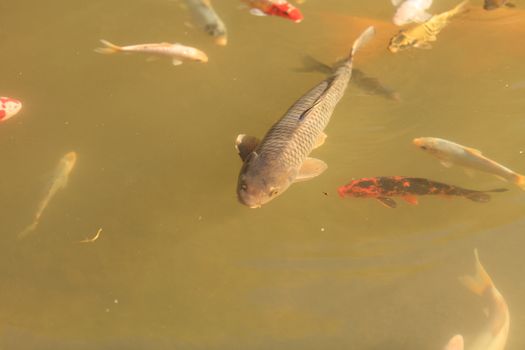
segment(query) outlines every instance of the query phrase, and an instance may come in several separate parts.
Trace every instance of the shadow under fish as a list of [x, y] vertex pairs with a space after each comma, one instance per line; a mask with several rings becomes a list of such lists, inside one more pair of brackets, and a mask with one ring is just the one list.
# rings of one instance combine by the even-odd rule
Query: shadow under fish
[[[379, 79], [368, 75], [361, 70], [354, 68], [352, 78], [349, 83], [369, 95], [379, 96], [390, 100], [397, 101], [401, 101], [400, 95], [398, 92], [382, 84]], [[303, 67], [294, 70], [297, 72], [319, 72], [328, 75], [333, 74], [333, 68], [319, 61], [311, 56], [307, 55], [302, 58]]]
[[423, 178], [418, 178], [399, 176], [392, 176], [388, 177], [379, 177], [365, 178], [354, 180], [347, 184], [338, 188], [338, 192], [341, 197], [345, 197], [372, 198], [377, 200], [382, 204], [390, 208], [397, 208], [397, 203], [390, 197], [400, 197], [407, 202], [414, 205], [418, 204], [417, 196], [430, 195], [439, 195], [447, 197], [457, 196], [465, 198], [475, 202], [483, 203], [490, 202], [491, 196], [486, 192], [504, 192], [509, 190], [504, 188], [482, 191], [472, 190], [435, 181]]

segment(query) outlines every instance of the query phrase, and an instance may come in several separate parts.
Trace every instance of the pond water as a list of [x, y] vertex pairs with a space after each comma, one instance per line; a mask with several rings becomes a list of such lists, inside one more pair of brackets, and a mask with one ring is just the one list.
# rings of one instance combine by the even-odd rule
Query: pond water
[[[525, 326], [525, 281], [523, 276], [525, 237], [525, 193], [516, 186], [479, 171], [469, 174], [459, 167], [446, 168], [411, 144], [412, 138], [426, 136], [440, 137], [482, 150], [486, 156], [525, 174], [525, 47], [525, 7], [484, 12], [481, 1], [471, 1], [472, 10], [454, 19], [439, 35], [431, 50], [413, 49], [393, 54], [386, 50], [389, 40], [399, 29], [390, 22], [395, 10], [389, 1], [308, 0], [300, 6], [305, 18], [300, 24], [282, 18], [251, 16], [238, 0], [215, 0], [214, 6], [228, 28], [228, 46], [221, 47], [195, 25], [183, 1], [38, 1], [18, 0], [1, 4], [0, 34], [2, 78], [0, 95], [20, 99], [24, 106], [17, 116], [0, 124], [0, 158], [2, 162], [0, 229], [0, 349], [358, 349], [381, 350], [441, 349], [454, 334], [464, 334], [467, 347], [489, 322], [482, 311], [487, 305], [458, 281], [458, 276], [474, 273], [474, 248], [507, 303], [511, 317], [507, 349], [525, 349], [525, 336], [518, 331]], [[400, 102], [371, 95], [351, 85], [337, 107], [327, 128], [328, 140], [311, 154], [329, 164], [326, 172], [311, 181], [294, 184], [285, 193], [259, 209], [250, 209], [237, 201], [236, 186], [241, 163], [233, 144], [240, 132], [261, 137], [300, 96], [326, 77], [320, 72], [300, 72], [305, 55], [330, 65], [348, 54], [353, 41], [369, 24], [376, 27], [376, 37], [357, 54], [353, 65], [399, 93]], [[477, 203], [461, 198], [422, 197], [417, 207], [399, 200], [397, 209], [388, 209], [373, 199], [339, 198], [337, 188], [356, 178], [394, 175], [422, 177], [471, 189], [509, 188], [509, 192], [492, 194], [490, 203]], [[142, 55], [102, 55], [94, 52], [101, 38], [121, 44], [176, 41], [206, 51], [209, 63], [188, 62], [176, 67], [166, 58], [151, 63]], [[61, 157], [73, 150], [78, 156], [67, 185], [53, 196], [34, 231], [21, 240], [16, 237], [32, 221]], [[456, 5], [455, 1], [435, 0], [430, 10], [437, 14]], [[91, 243], [78, 243], [93, 236], [102, 228], [99, 238]]]

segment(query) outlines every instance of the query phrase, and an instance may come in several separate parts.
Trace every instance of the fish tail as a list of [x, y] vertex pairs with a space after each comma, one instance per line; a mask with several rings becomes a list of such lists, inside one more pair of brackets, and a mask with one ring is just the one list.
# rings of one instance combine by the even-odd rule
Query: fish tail
[[518, 175], [517, 178], [516, 182], [515, 182], [517, 186], [518, 186], [523, 190], [525, 190], [525, 176], [523, 175]]
[[37, 228], [38, 222], [40, 221], [36, 220], [28, 226], [22, 231], [17, 235], [18, 239], [22, 239], [24, 238]]
[[358, 50], [372, 39], [375, 34], [375, 30], [373, 26], [369, 26], [368, 28], [364, 30], [360, 36], [354, 41], [351, 52], [349, 56], [350, 61]]
[[342, 198], [346, 197], [345, 196], [346, 188], [346, 186], [340, 186], [337, 191], [338, 191], [339, 196]]
[[95, 51], [96, 52], [103, 54], [112, 54], [121, 51], [122, 49], [121, 47], [114, 44], [106, 40], [102, 39], [99, 41], [106, 47], [100, 48], [96, 48]]
[[476, 269], [476, 274], [473, 276], [463, 276], [459, 278], [462, 283], [470, 290], [477, 295], [482, 296], [487, 290], [493, 286], [493, 283], [490, 277], [480, 262], [477, 249], [474, 250]]

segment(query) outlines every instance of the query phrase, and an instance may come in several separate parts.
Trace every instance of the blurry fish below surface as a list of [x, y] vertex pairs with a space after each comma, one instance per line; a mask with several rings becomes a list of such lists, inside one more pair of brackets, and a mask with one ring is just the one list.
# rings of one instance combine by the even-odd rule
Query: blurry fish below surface
[[484, 4], [483, 8], [486, 10], [493, 10], [504, 6], [512, 8], [516, 6], [515, 5], [507, 0], [484, 0]]
[[185, 0], [188, 6], [191, 10], [195, 19], [204, 29], [208, 34], [215, 38], [215, 42], [217, 45], [224, 46], [227, 44], [227, 32], [226, 27], [224, 23], [217, 14], [213, 8], [210, 0]]
[[429, 42], [437, 41], [437, 36], [447, 25], [450, 19], [457, 15], [466, 11], [468, 0], [465, 0], [451, 10], [435, 15], [425, 22], [408, 29], [399, 31], [396, 35], [391, 38], [388, 48], [393, 53], [413, 47], [427, 49], [431, 48], [431, 44]]
[[22, 103], [18, 100], [12, 98], [6, 97], [0, 97], [0, 122], [2, 122], [14, 116], [20, 111], [22, 107]]
[[186, 46], [176, 43], [175, 44], [169, 43], [154, 43], [125, 46], [118, 46], [106, 40], [101, 39], [101, 43], [106, 47], [94, 49], [96, 52], [104, 54], [111, 54], [119, 52], [134, 53], [141, 53], [153, 55], [157, 55], [171, 57], [173, 65], [181, 65], [185, 60], [204, 62], [208, 62], [208, 58], [206, 54], [200, 50], [192, 47]]
[[489, 202], [491, 198], [486, 192], [504, 192], [508, 189], [496, 189], [485, 191], [480, 191], [467, 189], [423, 178], [418, 178], [399, 176], [390, 176], [388, 177], [383, 177], [363, 178], [354, 180], [347, 184], [338, 188], [338, 192], [341, 197], [373, 198], [377, 200], [382, 204], [390, 208], [396, 208], [397, 204], [391, 197], [400, 197], [410, 204], [417, 205], [418, 201], [417, 196], [430, 195], [439, 195], [447, 197], [456, 196], [465, 198], [475, 202], [484, 203]]
[[484, 156], [481, 151], [452, 142], [444, 139], [431, 137], [421, 137], [413, 140], [413, 144], [428, 153], [438, 158], [444, 167], [450, 167], [455, 164], [468, 168], [474, 169], [494, 175], [504, 180], [515, 184], [525, 191], [525, 176], [517, 173], [510, 169]]
[[[476, 274], [473, 276], [466, 276], [460, 277], [460, 281], [471, 291], [481, 297], [487, 305], [487, 309], [488, 323], [483, 331], [475, 337], [473, 342], [466, 348], [470, 350], [504, 350], [507, 341], [510, 324], [510, 319], [508, 307], [504, 298], [494, 284], [491, 278], [484, 268], [479, 259], [477, 248], [474, 252], [476, 268]], [[463, 337], [460, 335], [455, 335], [449, 342], [445, 350], [463, 350]]]
[[418, 23], [422, 23], [430, 19], [432, 15], [426, 11], [432, 4], [432, 0], [406, 0], [401, 3], [402, 0], [392, 0], [393, 6], [399, 6], [393, 18], [393, 23], [400, 26], [414, 22]]
[[59, 190], [65, 188], [67, 184], [69, 176], [76, 162], [77, 156], [75, 152], [70, 152], [62, 157], [56, 169], [50, 185], [46, 192], [45, 196], [39, 204], [32, 223], [18, 235], [18, 238], [23, 238], [36, 229], [40, 219], [44, 211], [51, 200]]
[[[377, 78], [369, 76], [361, 70], [354, 68], [352, 72], [352, 79], [350, 80], [350, 84], [370, 95], [377, 95], [392, 100], [397, 101], [401, 100], [399, 93], [383, 85]], [[312, 57], [307, 55], [308, 56], [303, 57], [303, 67], [295, 71], [301, 72], [308, 72], [317, 71], [325, 74], [329, 74], [333, 73], [333, 68], [319, 61]]]
[[313, 149], [323, 144], [326, 136], [323, 131], [328, 124], [331, 116], [337, 104], [344, 94], [352, 74], [352, 61], [356, 52], [374, 36], [374, 27], [368, 27], [355, 41], [348, 57], [329, 77], [321, 82], [300, 98], [270, 129], [261, 141], [254, 137], [245, 135], [239, 135], [236, 140], [236, 148], [243, 162], [238, 178], [237, 193], [238, 200], [243, 204], [251, 208], [258, 208], [283, 193], [292, 183], [311, 179], [321, 174], [327, 167], [326, 163], [318, 159], [307, 157]]
[[304, 18], [300, 10], [285, 0], [240, 0], [250, 6], [250, 13], [257, 16], [276, 16], [288, 19], [293, 21], [297, 23], [301, 22]]

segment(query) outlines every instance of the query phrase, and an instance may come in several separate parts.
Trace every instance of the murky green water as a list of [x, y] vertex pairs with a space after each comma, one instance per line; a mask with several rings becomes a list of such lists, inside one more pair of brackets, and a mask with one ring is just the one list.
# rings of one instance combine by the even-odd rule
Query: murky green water
[[[444, 137], [483, 150], [485, 154], [519, 172], [525, 172], [524, 108], [525, 8], [479, 20], [472, 14], [456, 20], [440, 34], [432, 50], [413, 50], [395, 55], [386, 52], [386, 41], [397, 30], [389, 21], [395, 9], [387, 2], [309, 0], [301, 7], [306, 19], [299, 25], [282, 19], [252, 17], [233, 0], [213, 2], [229, 29], [229, 46], [217, 47], [200, 29], [188, 27], [189, 13], [174, 1], [17, 1], [1, 4], [1, 94], [21, 99], [25, 105], [20, 114], [0, 126], [0, 158], [2, 162], [0, 228], [0, 345], [2, 349], [427, 349], [439, 349], [457, 332], [465, 335], [467, 344], [486, 324], [482, 302], [459, 283], [457, 276], [473, 272], [474, 247], [510, 307], [511, 323], [507, 349], [523, 349], [524, 296], [525, 194], [516, 187], [479, 172], [472, 177], [458, 168], [447, 169], [410, 144], [412, 138], [422, 136]], [[263, 135], [297, 98], [324, 77], [318, 73], [297, 73], [305, 53], [330, 64], [347, 53], [353, 40], [369, 24], [375, 25], [379, 35], [356, 59], [357, 66], [401, 93], [401, 103], [367, 95], [352, 86], [339, 104], [326, 131], [329, 136], [324, 146], [311, 154], [329, 163], [328, 171], [313, 181], [293, 185], [284, 195], [260, 209], [252, 210], [237, 203], [235, 189], [240, 162], [233, 146], [237, 133]], [[479, 204], [462, 199], [422, 198], [418, 207], [402, 203], [392, 211], [371, 200], [339, 199], [335, 189], [353, 178], [389, 175], [421, 176], [473, 189], [507, 187], [512, 191], [494, 195], [491, 203]], [[211, 57], [208, 64], [187, 63], [175, 68], [166, 59], [147, 63], [143, 56], [104, 56], [92, 52], [101, 37], [122, 44], [176, 41], [202, 49]], [[69, 151], [77, 151], [78, 160], [66, 190], [60, 191], [47, 208], [36, 232], [22, 241], [15, 237], [30, 222], [59, 159]], [[446, 0], [433, 5], [433, 11], [446, 10], [456, 3]], [[101, 229], [101, 237], [92, 244], [78, 244]]]

